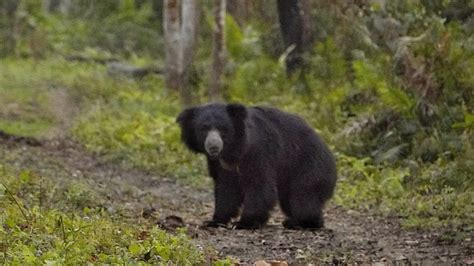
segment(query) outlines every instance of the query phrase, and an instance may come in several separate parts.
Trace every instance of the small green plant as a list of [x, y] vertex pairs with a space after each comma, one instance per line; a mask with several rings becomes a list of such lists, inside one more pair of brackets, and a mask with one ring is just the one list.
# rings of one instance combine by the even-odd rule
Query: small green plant
[[387, 80], [387, 75], [383, 72], [384, 66], [383, 59], [379, 60], [357, 60], [353, 62], [353, 68], [355, 76], [355, 84], [357, 89], [373, 94], [380, 99], [378, 108], [385, 108], [389, 107], [394, 109], [396, 111], [409, 116], [415, 104], [415, 102], [412, 97], [402, 90], [389, 83]]

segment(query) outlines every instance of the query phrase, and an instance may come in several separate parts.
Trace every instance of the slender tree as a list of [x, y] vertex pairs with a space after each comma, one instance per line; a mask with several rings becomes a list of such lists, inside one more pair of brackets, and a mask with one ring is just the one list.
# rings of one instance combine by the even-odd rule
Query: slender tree
[[197, 29], [199, 18], [199, 0], [165, 0], [164, 5], [163, 21], [165, 40], [165, 80], [167, 88], [180, 91], [182, 101], [184, 106], [190, 105], [192, 101], [191, 96], [191, 89], [188, 82], [190, 69], [192, 65], [194, 55], [197, 33]]
[[181, 37], [182, 45], [182, 60], [180, 72], [183, 82], [181, 88], [181, 95], [184, 106], [188, 106], [192, 103], [191, 90], [189, 82], [189, 74], [192, 64], [194, 56], [196, 40], [200, 14], [199, 4], [199, 0], [183, 0], [182, 7], [182, 20], [181, 31], [182, 39]]
[[210, 91], [210, 101], [220, 101], [222, 98], [221, 88], [222, 86], [222, 75], [224, 71], [225, 63], [225, 38], [224, 34], [225, 20], [226, 0], [214, 0], [214, 11], [215, 23], [213, 33], [213, 52], [212, 73]]

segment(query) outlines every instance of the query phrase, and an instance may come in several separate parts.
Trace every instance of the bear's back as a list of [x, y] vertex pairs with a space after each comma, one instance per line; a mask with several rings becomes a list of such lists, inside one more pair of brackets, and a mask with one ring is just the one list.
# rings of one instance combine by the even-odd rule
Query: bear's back
[[315, 167], [320, 170], [334, 172], [335, 170], [334, 159], [329, 149], [320, 136], [299, 116], [270, 107], [256, 106], [249, 108], [249, 119], [251, 135], [257, 136], [255, 145], [258, 146], [265, 144], [265, 149], [272, 158], [275, 166], [279, 166], [279, 170], [290, 175], [299, 169], [307, 167]]
[[249, 113], [247, 127], [250, 138], [251, 144], [257, 147], [265, 147], [267, 154], [274, 154], [276, 160], [280, 159], [289, 159], [294, 156], [304, 156], [308, 152], [313, 153], [317, 150], [325, 149], [324, 144], [320, 138], [312, 128], [299, 116], [284, 112], [274, 108], [268, 107], [257, 106], [248, 108]]
[[316, 137], [316, 134], [312, 128], [300, 117], [296, 115], [282, 111], [278, 109], [264, 106], [249, 107], [249, 119], [251, 119], [256, 126], [266, 127], [279, 131], [275, 132], [282, 137], [287, 138], [292, 138], [296, 137], [303, 138], [312, 138]]
[[308, 187], [317, 187], [319, 197], [326, 199], [331, 198], [337, 177], [335, 161], [333, 156], [329, 149], [322, 139], [301, 117], [269, 107], [256, 106], [249, 109], [249, 121], [254, 124], [255, 134], [260, 137], [259, 141], [266, 144], [265, 151], [269, 151], [272, 166], [276, 168], [277, 174], [277, 182], [282, 190], [286, 190], [294, 181], [299, 182], [295, 175], [306, 172], [305, 182]]

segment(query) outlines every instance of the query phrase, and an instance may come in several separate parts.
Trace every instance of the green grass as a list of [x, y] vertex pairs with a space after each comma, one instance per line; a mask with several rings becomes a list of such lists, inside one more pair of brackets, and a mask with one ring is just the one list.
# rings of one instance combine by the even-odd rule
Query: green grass
[[47, 132], [54, 124], [55, 118], [51, 111], [50, 102], [46, 88], [43, 84], [41, 79], [27, 75], [28, 69], [23, 69], [14, 64], [8, 63], [2, 63], [2, 68], [0, 72], [0, 128], [8, 133], [23, 136], [40, 136]]
[[[67, 105], [68, 103], [58, 103], [57, 91], [67, 89], [71, 95], [82, 95], [83, 91], [72, 94], [75, 88], [81, 90], [85, 89], [73, 86], [81, 78], [84, 73], [91, 73], [104, 72], [105, 68], [103, 66], [83, 63], [79, 64], [68, 62], [60, 58], [52, 58], [54, 59], [41, 61], [31, 60], [20, 60], [4, 59], [0, 65], [0, 129], [12, 134], [22, 136], [43, 137], [53, 128], [58, 125], [63, 115], [61, 111], [57, 109], [58, 104], [62, 104]], [[90, 98], [96, 96], [88, 94]]]
[[31, 121], [25, 120], [16, 121], [18, 120], [12, 121], [0, 121], [0, 128], [6, 133], [19, 136], [34, 137], [45, 135], [48, 130], [51, 129], [54, 124], [48, 120], [41, 120], [37, 118]]
[[34, 87], [25, 86], [18, 89], [0, 87], [0, 128], [6, 132], [11, 134], [23, 136], [41, 136], [54, 126], [55, 122], [55, 118], [49, 107], [49, 100], [47, 92], [43, 90], [34, 88]]
[[19, 265], [25, 263], [31, 265], [74, 265], [87, 263], [110, 264], [126, 264], [149, 265], [164, 264], [171, 262], [181, 265], [189, 265], [203, 262], [204, 256], [186, 235], [184, 230], [172, 235], [158, 229], [154, 223], [144, 219], [136, 221], [130, 221], [118, 215], [112, 215], [99, 206], [102, 200], [99, 195], [94, 193], [92, 188], [85, 184], [78, 181], [59, 186], [47, 177], [42, 177], [26, 171], [16, 175], [0, 164], [0, 208], [2, 212], [0, 216], [0, 264]]

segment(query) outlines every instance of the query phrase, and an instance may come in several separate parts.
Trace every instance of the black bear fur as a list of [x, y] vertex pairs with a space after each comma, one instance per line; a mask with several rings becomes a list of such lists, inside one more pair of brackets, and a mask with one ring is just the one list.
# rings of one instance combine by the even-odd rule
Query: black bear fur
[[[214, 179], [215, 208], [212, 220], [204, 223], [208, 226], [217, 226], [227, 224], [242, 211], [240, 219], [236, 224], [236, 229], [253, 229], [262, 227], [268, 220], [270, 212], [277, 201], [287, 218], [282, 224], [287, 228], [320, 228], [324, 226], [322, 209], [325, 203], [333, 194], [337, 178], [335, 161], [331, 152], [322, 140], [306, 122], [298, 116], [284, 112], [274, 108], [257, 106], [249, 107], [239, 104], [213, 104], [187, 108], [178, 116], [177, 121], [181, 128], [183, 142], [194, 152], [206, 154], [209, 174]], [[204, 145], [207, 132], [211, 129], [218, 129], [224, 146], [217, 159], [207, 154]]]

